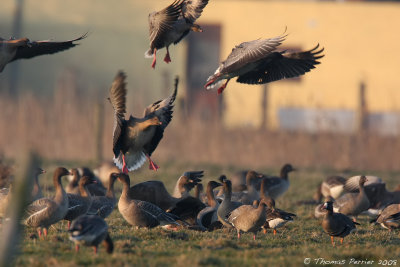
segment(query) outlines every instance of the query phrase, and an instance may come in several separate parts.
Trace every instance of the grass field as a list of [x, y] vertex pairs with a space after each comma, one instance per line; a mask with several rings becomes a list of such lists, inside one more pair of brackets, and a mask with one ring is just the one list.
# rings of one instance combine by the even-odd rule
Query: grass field
[[[313, 265], [323, 265], [329, 261], [345, 261], [349, 263], [351, 259], [374, 261], [373, 265], [377, 266], [379, 260], [400, 260], [400, 237], [398, 232], [389, 232], [377, 226], [368, 225], [369, 218], [359, 217], [360, 225], [356, 233], [347, 237], [344, 244], [332, 247], [329, 236], [323, 232], [319, 221], [312, 217], [314, 206], [298, 205], [298, 201], [311, 199], [319, 181], [328, 175], [335, 174], [334, 170], [300, 170], [290, 175], [291, 185], [288, 192], [277, 202], [277, 207], [296, 213], [298, 216], [293, 223], [289, 224], [275, 236], [270, 232], [265, 235], [260, 232], [254, 242], [251, 234], [244, 234], [239, 241], [234, 231], [225, 229], [212, 232], [200, 232], [185, 230], [174, 232], [157, 228], [149, 230], [143, 229], [136, 230], [124, 221], [117, 208], [107, 220], [115, 247], [112, 256], [105, 253], [104, 247], [100, 247], [98, 255], [94, 255], [91, 248], [82, 247], [79, 253], [75, 253], [73, 244], [68, 238], [65, 221], [59, 223], [50, 229], [47, 240], [32, 238], [35, 229], [27, 229], [21, 244], [21, 253], [16, 260], [17, 266], [73, 266], [80, 265], [119, 266], [262, 266], [270, 265], [289, 266], [300, 266], [308, 257]], [[205, 170], [204, 184], [211, 179], [216, 179], [222, 172], [229, 176], [239, 169], [236, 167], [178, 163], [160, 162], [161, 169], [157, 172], [151, 172], [145, 168], [131, 176], [134, 183], [146, 180], [157, 179], [164, 181], [170, 193], [177, 178], [186, 170]], [[72, 167], [72, 163], [58, 163], [44, 166], [50, 172], [40, 180], [45, 188], [51, 188], [51, 171], [58, 165]], [[365, 172], [378, 175], [386, 180], [389, 188], [394, 188], [400, 173]], [[265, 173], [274, 174], [278, 172], [278, 169], [259, 169]], [[117, 182], [116, 191], [119, 196], [121, 184]], [[317, 261], [318, 258], [323, 258], [325, 262]]]

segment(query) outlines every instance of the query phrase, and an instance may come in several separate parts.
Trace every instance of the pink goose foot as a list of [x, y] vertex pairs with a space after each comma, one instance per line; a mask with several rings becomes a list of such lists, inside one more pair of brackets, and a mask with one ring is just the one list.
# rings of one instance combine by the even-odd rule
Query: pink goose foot
[[229, 79], [219, 88], [218, 89], [218, 95], [222, 94], [223, 91], [226, 87], [230, 79]]
[[122, 172], [125, 174], [128, 174], [129, 172], [128, 168], [126, 166], [125, 157], [123, 154], [122, 158], [123, 162]]
[[170, 63], [171, 61], [171, 59], [168, 50], [167, 53], [164, 58], [164, 60], [166, 63]]
[[146, 156], [149, 161], [149, 169], [151, 170], [158, 171], [156, 170], [160, 168], [159, 167], [156, 163], [152, 161], [150, 157], [147, 155]]
[[151, 67], [154, 69], [156, 65], [156, 53], [157, 49], [154, 49], [153, 55], [153, 59]]

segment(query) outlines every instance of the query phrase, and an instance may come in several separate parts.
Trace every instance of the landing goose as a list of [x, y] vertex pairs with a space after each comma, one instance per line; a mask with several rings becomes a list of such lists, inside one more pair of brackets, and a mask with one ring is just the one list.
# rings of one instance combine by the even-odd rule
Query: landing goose
[[359, 178], [359, 193], [346, 193], [336, 200], [333, 204], [334, 211], [347, 215], [353, 216], [354, 220], [361, 212], [368, 210], [370, 206], [370, 202], [366, 194], [364, 189], [364, 185], [367, 181], [367, 179], [364, 175]]
[[327, 209], [327, 213], [324, 216], [322, 223], [323, 230], [330, 235], [331, 239], [332, 245], [335, 246], [334, 237], [341, 237], [341, 245], [343, 242], [344, 238], [351, 233], [356, 230], [356, 226], [354, 226], [359, 224], [354, 222], [347, 216], [341, 213], [337, 213], [333, 211], [333, 204], [330, 200], [324, 204], [324, 208]]
[[129, 196], [130, 180], [129, 175], [122, 173], [118, 177], [119, 181], [121, 181], [123, 185], [123, 189], [118, 203], [118, 207], [119, 211], [125, 220], [130, 224], [138, 228], [142, 227], [151, 228], [158, 226], [161, 226], [174, 224], [179, 225], [175, 220], [173, 215], [167, 213], [157, 206], [149, 202], [134, 199]]
[[281, 169], [279, 177], [272, 176], [268, 177], [267, 178], [265, 186], [265, 191], [267, 195], [274, 199], [278, 199], [281, 195], [287, 191], [290, 185], [288, 174], [291, 172], [297, 170], [290, 164], [285, 164]]
[[69, 239], [75, 243], [76, 252], [78, 252], [80, 245], [88, 246], [92, 246], [94, 249], [94, 253], [97, 255], [98, 245], [103, 242], [106, 248], [107, 253], [111, 254], [114, 248], [112, 240], [108, 232], [108, 226], [106, 222], [101, 217], [94, 215], [82, 215], [72, 222], [70, 229], [68, 230], [69, 234]]
[[113, 148], [114, 156], [114, 163], [125, 173], [138, 169], [143, 165], [147, 158], [150, 163], [150, 169], [157, 170], [158, 166], [152, 161], [150, 157], [158, 145], [162, 138], [165, 129], [168, 125], [172, 118], [172, 108], [177, 94], [178, 78], [175, 79], [175, 87], [172, 95], [163, 100], [158, 101], [149, 106], [145, 109], [143, 118], [136, 118], [132, 116], [127, 120], [125, 119], [126, 107], [126, 76], [121, 70], [116, 76], [110, 90], [110, 101], [114, 110]]
[[83, 176], [79, 181], [78, 188], [79, 186], [79, 194], [73, 194], [67, 193], [68, 203], [68, 212], [63, 219], [68, 221], [68, 230], [72, 221], [78, 217], [87, 213], [92, 203], [92, 197], [87, 187], [90, 184], [96, 182], [92, 178], [88, 176]]
[[265, 222], [267, 217], [266, 210], [266, 204], [262, 198], [257, 208], [252, 205], [243, 205], [232, 211], [228, 218], [229, 223], [237, 230], [238, 239], [241, 237], [241, 232], [253, 232], [253, 240], [255, 240], [257, 232], [259, 231], [261, 227]]
[[0, 73], [2, 72], [7, 64], [13, 61], [20, 59], [27, 59], [42, 55], [48, 54], [52, 54], [66, 50], [76, 46], [76, 42], [86, 38], [87, 34], [85, 34], [75, 39], [61, 42], [56, 42], [48, 40], [40, 41], [31, 41], [27, 38], [15, 39], [11, 39], [7, 40], [0, 38]]
[[111, 173], [109, 176], [109, 180], [108, 185], [107, 192], [105, 196], [96, 196], [92, 197], [92, 203], [89, 209], [88, 214], [95, 215], [97, 215], [103, 218], [107, 217], [111, 214], [114, 209], [116, 203], [116, 199], [114, 191], [114, 183], [116, 179], [117, 179], [119, 174], [117, 173]]
[[[287, 35], [282, 35], [274, 38], [264, 39], [259, 39], [242, 43], [234, 47], [228, 57], [219, 66], [213, 75], [209, 77], [204, 87], [209, 90], [219, 85], [218, 94], [222, 93], [230, 79], [238, 76], [237, 82], [248, 84], [263, 84], [283, 79], [296, 77], [304, 74], [314, 68], [319, 63], [318, 59], [322, 58], [323, 48], [318, 51], [319, 45], [310, 50], [306, 51], [298, 52], [276, 51], [277, 47], [284, 41]], [[227, 80], [220, 86], [223, 79]]]
[[38, 233], [40, 238], [41, 234], [41, 230], [43, 229], [44, 235], [47, 236], [47, 228], [56, 223], [64, 218], [68, 211], [68, 201], [67, 194], [64, 189], [61, 182], [61, 178], [66, 175], [70, 174], [68, 170], [62, 167], [60, 167], [55, 170], [53, 177], [53, 181], [56, 192], [54, 198], [42, 198], [35, 201], [28, 206], [26, 212], [27, 217], [24, 222], [28, 226], [37, 228]]
[[145, 58], [152, 58], [153, 56], [152, 68], [155, 68], [156, 62], [156, 51], [166, 46], [167, 51], [164, 60], [167, 63], [171, 62], [168, 48], [172, 43], [177, 44], [191, 31], [202, 32], [202, 28], [198, 25], [193, 23], [200, 17], [203, 10], [208, 3], [208, 0], [175, 0], [172, 4], [160, 11], [150, 13], [148, 19], [149, 24], [150, 46], [149, 50], [145, 54]]

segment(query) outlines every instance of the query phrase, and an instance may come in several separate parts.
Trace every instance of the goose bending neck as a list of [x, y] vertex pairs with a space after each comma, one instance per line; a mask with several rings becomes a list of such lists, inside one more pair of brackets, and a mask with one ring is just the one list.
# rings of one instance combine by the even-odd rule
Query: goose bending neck
[[206, 191], [207, 195], [208, 205], [211, 207], [215, 207], [217, 204], [213, 190], [213, 186], [209, 183], [207, 186], [207, 193]]
[[56, 202], [61, 203], [64, 199], [66, 197], [66, 193], [62, 185], [61, 180], [61, 179], [63, 175], [59, 172], [55, 172], [53, 177], [53, 181], [54, 185], [56, 191], [54, 199]]
[[113, 178], [112, 177], [109, 181], [108, 188], [107, 187], [106, 197], [111, 198], [115, 198], [114, 187], [114, 183], [115, 179]]

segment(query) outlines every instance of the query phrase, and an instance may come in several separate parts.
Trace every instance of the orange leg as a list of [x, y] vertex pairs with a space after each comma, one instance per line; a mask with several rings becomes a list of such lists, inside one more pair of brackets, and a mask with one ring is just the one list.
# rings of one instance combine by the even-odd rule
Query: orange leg
[[230, 80], [231, 79], [227, 79], [225, 83], [219, 88], [218, 89], [218, 95], [221, 94], [226, 87], [228, 83]]
[[241, 233], [239, 231], [237, 234], [238, 239], [240, 239], [241, 235]]
[[254, 233], [253, 238], [254, 242], [256, 239], [256, 233]]
[[94, 254], [97, 254], [97, 246], [95, 246], [93, 247], [94, 251]]
[[77, 243], [75, 246], [75, 250], [78, 254], [79, 250], [79, 245]]
[[45, 237], [47, 237], [48, 232], [47, 228], [44, 228], [43, 231]]
[[277, 232], [275, 228], [273, 231], [274, 236], [275, 235], [276, 235]]
[[264, 228], [263, 231], [264, 234], [267, 234], [267, 228]]
[[149, 169], [152, 170], [157, 171], [158, 168], [159, 170], [159, 167], [156, 163], [151, 160], [150, 156], [146, 155], [147, 159], [148, 157], [149, 163]]
[[167, 52], [165, 56], [164, 61], [167, 63], [171, 62], [169, 51], [168, 47], [166, 47]]
[[156, 64], [156, 53], [157, 49], [155, 48], [153, 52], [153, 59], [151, 67], [154, 69]]
[[42, 234], [41, 228], [37, 228], [37, 233], [38, 231], [39, 240], [41, 238]]
[[67, 230], [69, 230], [71, 225], [71, 221], [68, 221], [67, 226]]
[[340, 241], [341, 244], [343, 244], [344, 238], [341, 238]]
[[334, 239], [333, 235], [332, 237], [331, 235], [331, 242], [333, 246], [335, 246]]

